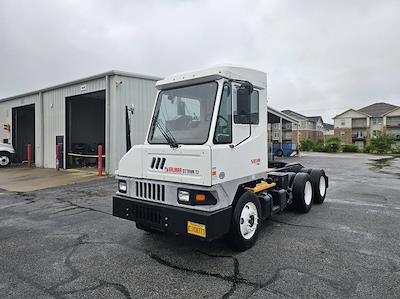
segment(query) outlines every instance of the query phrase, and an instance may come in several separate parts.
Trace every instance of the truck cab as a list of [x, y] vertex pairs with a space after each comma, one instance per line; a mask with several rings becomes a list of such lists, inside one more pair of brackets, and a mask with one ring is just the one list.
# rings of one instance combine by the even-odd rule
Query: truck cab
[[172, 75], [156, 83], [158, 92], [146, 139], [143, 145], [138, 145], [131, 148], [120, 161], [116, 176], [119, 181], [118, 191], [113, 199], [113, 212], [115, 216], [135, 221], [138, 228], [150, 231], [168, 232], [208, 240], [212, 240], [227, 235], [237, 249], [247, 249], [254, 244], [263, 219], [270, 217], [273, 213], [282, 211], [286, 206], [293, 203], [293, 184], [297, 181], [296, 185], [308, 203], [303, 210], [309, 210], [318, 193], [324, 199], [328, 180], [323, 170], [318, 170], [318, 175], [304, 168], [299, 164], [286, 166], [275, 169], [269, 168], [268, 162], [267, 125], [267, 75], [263, 72], [246, 68], [230, 66], [219, 66], [210, 68]]

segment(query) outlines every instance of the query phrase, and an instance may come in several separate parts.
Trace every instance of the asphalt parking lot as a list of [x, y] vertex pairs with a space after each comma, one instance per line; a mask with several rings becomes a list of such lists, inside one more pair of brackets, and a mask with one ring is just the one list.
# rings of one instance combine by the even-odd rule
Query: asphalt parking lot
[[306, 155], [293, 159], [308, 167], [324, 168], [330, 178], [327, 198], [323, 205], [315, 205], [308, 214], [285, 212], [264, 223], [257, 244], [248, 251], [239, 253], [231, 251], [223, 240], [207, 243], [168, 236], [147, 233], [137, 230], [134, 223], [111, 216], [111, 197], [117, 187], [113, 179], [105, 179], [76, 185], [25, 193], [0, 191], [0, 298], [7, 298], [169, 298], [399, 298], [400, 287], [400, 159], [387, 159], [374, 162], [364, 155], [323, 155]]

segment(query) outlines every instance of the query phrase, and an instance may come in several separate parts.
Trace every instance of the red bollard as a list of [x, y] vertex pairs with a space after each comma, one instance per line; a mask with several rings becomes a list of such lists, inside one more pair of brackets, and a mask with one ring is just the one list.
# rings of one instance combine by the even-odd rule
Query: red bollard
[[60, 169], [60, 146], [58, 143], [56, 146], [56, 170], [59, 171]]
[[103, 168], [102, 158], [103, 154], [103, 149], [102, 145], [98, 145], [98, 176], [102, 176]]
[[32, 167], [31, 154], [31, 144], [28, 144], [27, 147], [27, 155], [28, 167], [30, 168]]

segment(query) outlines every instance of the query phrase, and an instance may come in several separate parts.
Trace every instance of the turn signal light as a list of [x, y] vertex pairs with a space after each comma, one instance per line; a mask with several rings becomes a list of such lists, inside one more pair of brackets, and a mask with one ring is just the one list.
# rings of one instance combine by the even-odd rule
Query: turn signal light
[[203, 202], [207, 199], [206, 198], [204, 194], [196, 194], [195, 200], [198, 202]]

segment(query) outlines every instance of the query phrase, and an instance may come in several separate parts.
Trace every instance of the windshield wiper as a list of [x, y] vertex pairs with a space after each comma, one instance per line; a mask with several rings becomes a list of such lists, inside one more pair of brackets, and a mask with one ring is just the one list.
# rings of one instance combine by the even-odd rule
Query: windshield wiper
[[158, 119], [158, 115], [154, 117], [153, 118], [153, 135], [155, 130], [154, 126], [155, 124], [167, 142], [171, 147], [176, 148], [178, 147], [178, 143], [177, 142], [170, 131], [164, 126], [160, 123]]

